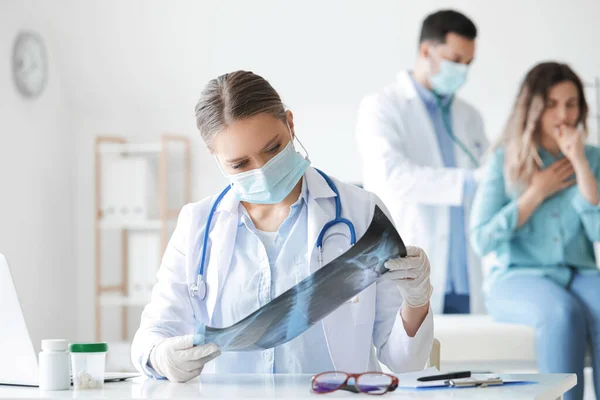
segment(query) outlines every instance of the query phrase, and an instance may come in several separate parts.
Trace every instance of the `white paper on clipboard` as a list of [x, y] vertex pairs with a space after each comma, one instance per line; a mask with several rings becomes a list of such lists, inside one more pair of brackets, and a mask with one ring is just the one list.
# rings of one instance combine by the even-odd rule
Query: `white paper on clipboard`
[[420, 378], [433, 375], [440, 374], [439, 370], [435, 367], [431, 367], [424, 370], [409, 373], [397, 374], [396, 375], [399, 380], [398, 388], [410, 388], [414, 389], [418, 388], [437, 387], [446, 387], [444, 380], [439, 381], [421, 382], [416, 379]]

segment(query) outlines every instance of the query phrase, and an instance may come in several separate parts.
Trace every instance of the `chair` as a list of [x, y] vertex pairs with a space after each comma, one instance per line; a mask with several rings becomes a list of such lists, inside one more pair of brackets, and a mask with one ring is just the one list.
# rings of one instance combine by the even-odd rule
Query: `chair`
[[440, 359], [441, 345], [439, 340], [435, 338], [434, 337], [432, 348], [430, 354], [428, 363], [428, 367], [436, 367], [439, 371], [440, 369]]

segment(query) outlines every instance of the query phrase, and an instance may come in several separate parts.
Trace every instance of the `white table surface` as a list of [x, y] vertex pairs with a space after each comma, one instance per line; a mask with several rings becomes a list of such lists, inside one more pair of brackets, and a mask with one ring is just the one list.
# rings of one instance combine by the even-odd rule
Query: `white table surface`
[[[252, 374], [230, 375], [217, 375], [207, 374], [198, 379], [182, 384], [139, 378], [124, 382], [106, 383], [102, 390], [67, 391], [45, 392], [35, 388], [0, 386], [0, 398], [33, 399], [46, 399], [50, 398], [63, 399], [83, 398], [126, 399], [190, 399], [223, 398], [229, 399], [246, 398], [262, 399], [269, 398], [302, 399], [308, 398], [325, 400], [339, 398], [357, 399], [362, 398], [381, 398], [377, 396], [358, 395], [344, 390], [324, 395], [310, 393], [310, 375], [260, 375]], [[398, 389], [385, 395], [385, 398], [430, 399], [535, 399], [543, 400], [559, 398], [577, 383], [576, 374], [520, 374], [518, 375], [499, 375], [505, 379], [514, 379], [538, 382], [534, 384], [481, 388], [443, 389], [433, 390]]]

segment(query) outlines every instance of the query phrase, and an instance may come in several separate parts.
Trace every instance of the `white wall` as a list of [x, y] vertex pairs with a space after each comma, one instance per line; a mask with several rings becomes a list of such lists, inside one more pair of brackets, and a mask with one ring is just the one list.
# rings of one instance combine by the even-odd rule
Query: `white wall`
[[468, 14], [479, 27], [478, 52], [468, 83], [460, 93], [480, 109], [485, 119], [490, 137], [495, 137], [501, 129], [524, 73], [537, 61], [552, 59], [567, 61], [587, 80], [600, 73], [600, 53], [596, 51], [599, 32], [600, 1], [576, 0], [566, 3], [560, 0], [491, 2], [474, 0], [438, 1], [359, 0], [301, 1], [255, 0], [193, 1], [119, 0], [91, 1], [62, 0], [53, 3], [58, 11], [44, 16], [52, 22], [53, 34], [60, 39], [59, 58], [69, 100], [69, 122], [76, 145], [74, 207], [78, 293], [78, 337], [89, 338], [93, 333], [93, 137], [100, 133], [118, 133], [142, 140], [152, 140], [165, 130], [194, 136], [194, 198], [198, 199], [214, 192], [226, 183], [203, 148], [195, 128], [193, 112], [195, 102], [205, 82], [219, 74], [236, 69], [250, 69], [269, 79], [295, 114], [298, 134], [311, 155], [312, 163], [343, 180], [360, 181], [360, 168], [353, 137], [356, 109], [362, 96], [392, 81], [397, 71], [413, 64], [420, 24], [427, 13], [442, 7], [453, 7]]
[[[32, 2], [2, 1], [0, 5], [0, 65], [0, 120], [2, 124], [0, 135], [0, 252], [5, 254], [9, 261], [28, 325], [36, 347], [42, 338], [60, 337], [71, 339], [76, 335], [75, 294], [76, 277], [72, 229], [73, 225], [73, 190], [75, 183], [72, 172], [75, 164], [75, 145], [69, 123], [63, 80], [57, 64], [56, 49], [60, 42], [47, 18], [53, 14], [50, 8], [34, 9]], [[12, 82], [11, 59], [13, 41], [20, 29], [32, 29], [40, 33], [45, 41], [50, 62], [48, 87], [39, 99], [29, 100], [21, 98]]]
[[[342, 179], [360, 181], [360, 169], [353, 136], [356, 109], [361, 97], [393, 80], [397, 71], [412, 66], [421, 22], [426, 14], [441, 7], [455, 7], [473, 18], [480, 30], [477, 58], [468, 83], [461, 94], [476, 105], [484, 115], [490, 137], [495, 137], [501, 129], [525, 71], [539, 60], [555, 59], [567, 61], [586, 79], [600, 74], [600, 53], [594, 51], [600, 31], [596, 18], [600, 13], [600, 3], [592, 0], [578, 0], [567, 3], [557, 0], [545, 1], [543, 11], [538, 1], [483, 2], [479, 1], [317, 1], [237, 1], [175, 2], [148, 1], [71, 2], [67, 11], [78, 16], [64, 27], [66, 69], [71, 77], [69, 90], [77, 107], [74, 128], [78, 141], [76, 213], [77, 261], [78, 265], [89, 265], [92, 259], [92, 240], [90, 226], [92, 219], [91, 153], [93, 136], [100, 132], [124, 132], [140, 138], [152, 138], [165, 130], [182, 132], [195, 137], [194, 197], [198, 199], [213, 193], [226, 183], [203, 148], [194, 125], [193, 108], [204, 82], [218, 74], [237, 69], [250, 69], [269, 79], [295, 114], [298, 134], [309, 151], [313, 164]], [[92, 272], [87, 268], [79, 273], [81, 335], [90, 334]]]

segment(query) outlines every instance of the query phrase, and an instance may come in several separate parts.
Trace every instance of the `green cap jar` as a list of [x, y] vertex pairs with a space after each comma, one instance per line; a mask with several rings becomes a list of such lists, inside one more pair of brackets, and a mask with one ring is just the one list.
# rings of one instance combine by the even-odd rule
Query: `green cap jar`
[[73, 380], [73, 386], [75, 390], [92, 389], [101, 389], [104, 383], [105, 365], [108, 346], [106, 342], [100, 342], [98, 343], [74, 343], [70, 344], [71, 360]]
[[74, 343], [70, 344], [70, 352], [75, 353], [100, 353], [108, 351], [108, 346], [106, 342], [99, 342], [97, 343]]

